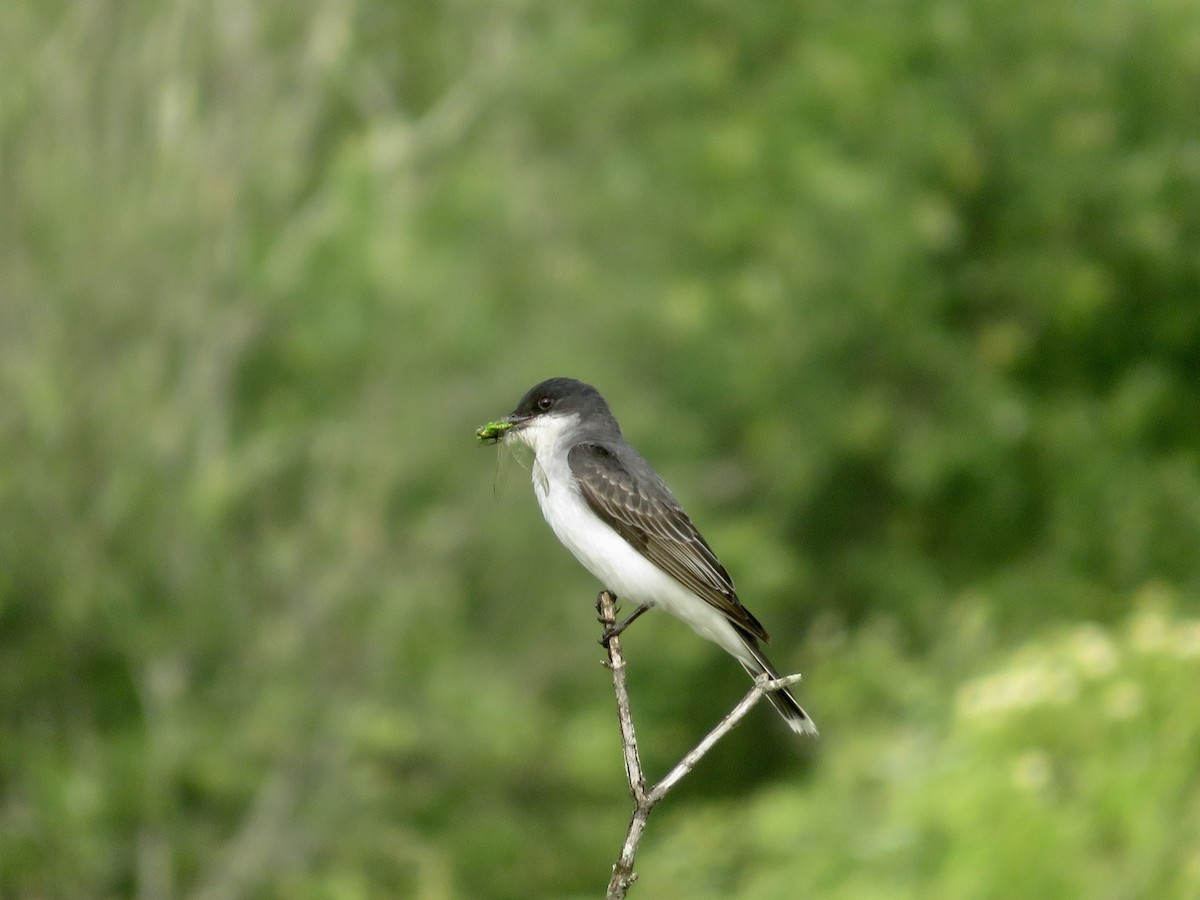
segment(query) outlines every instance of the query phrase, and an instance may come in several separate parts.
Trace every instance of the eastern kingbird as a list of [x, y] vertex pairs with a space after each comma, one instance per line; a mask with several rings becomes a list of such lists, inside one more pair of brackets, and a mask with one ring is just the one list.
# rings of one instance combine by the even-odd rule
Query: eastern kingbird
[[[759, 621], [740, 603], [730, 576], [658, 474], [626, 439], [603, 397], [594, 387], [571, 378], [550, 378], [528, 391], [510, 416], [479, 431], [480, 439], [521, 441], [533, 450], [532, 482], [542, 513], [559, 540], [609, 591], [639, 606], [629, 621], [648, 608], [660, 606], [733, 655], [752, 677], [779, 675], [759, 646], [769, 638]], [[795, 733], [817, 734], [816, 725], [785, 688], [766, 695]]]

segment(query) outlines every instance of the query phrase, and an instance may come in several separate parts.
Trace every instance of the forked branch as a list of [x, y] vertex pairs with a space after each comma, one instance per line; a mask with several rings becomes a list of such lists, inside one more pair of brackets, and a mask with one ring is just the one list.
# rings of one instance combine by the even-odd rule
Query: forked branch
[[621, 651], [619, 636], [624, 626], [635, 618], [638, 612], [619, 625], [616, 616], [616, 596], [604, 590], [597, 597], [596, 606], [604, 632], [601, 642], [608, 652], [608, 666], [611, 670], [616, 698], [626, 773], [634, 808], [627, 834], [618, 859], [614, 865], [606, 896], [607, 900], [622, 900], [637, 877], [633, 867], [636, 855], [650, 812], [720, 739], [730, 732], [767, 693], [792, 685], [800, 680], [800, 674], [774, 679], [760, 676], [746, 695], [717, 725], [656, 784], [648, 790], [638, 751], [628, 691], [625, 661]]

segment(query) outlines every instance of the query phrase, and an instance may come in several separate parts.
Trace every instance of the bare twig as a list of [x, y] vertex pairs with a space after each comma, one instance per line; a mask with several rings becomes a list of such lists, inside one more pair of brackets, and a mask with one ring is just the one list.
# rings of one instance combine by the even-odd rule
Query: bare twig
[[597, 597], [596, 607], [605, 630], [601, 643], [606, 647], [616, 696], [626, 774], [634, 808], [627, 834], [618, 859], [614, 865], [605, 900], [622, 900], [637, 877], [633, 868], [636, 855], [650, 812], [681, 779], [692, 770], [706, 753], [738, 724], [766, 693], [786, 687], [799, 681], [800, 674], [770, 680], [765, 674], [756, 679], [754, 685], [741, 701], [660, 781], [648, 790], [639, 755], [629, 699], [625, 662], [620, 646], [619, 636], [621, 631], [616, 618], [616, 596], [604, 590]]

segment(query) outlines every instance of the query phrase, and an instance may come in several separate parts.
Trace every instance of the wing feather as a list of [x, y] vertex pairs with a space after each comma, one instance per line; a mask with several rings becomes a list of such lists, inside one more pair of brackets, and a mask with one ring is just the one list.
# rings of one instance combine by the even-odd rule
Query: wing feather
[[588, 442], [573, 446], [568, 455], [568, 463], [590, 508], [623, 538], [656, 565], [723, 614], [736, 626], [749, 635], [765, 642], [769, 639], [762, 626], [739, 601], [731, 577], [670, 492], [648, 465], [638, 472], [623, 464], [612, 451], [600, 443]]

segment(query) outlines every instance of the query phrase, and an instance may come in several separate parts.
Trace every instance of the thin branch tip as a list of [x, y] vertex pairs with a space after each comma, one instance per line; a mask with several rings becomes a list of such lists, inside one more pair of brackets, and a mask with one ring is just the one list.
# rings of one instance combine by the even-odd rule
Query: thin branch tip
[[780, 676], [772, 678], [767, 673], [763, 673], [755, 678], [755, 684], [761, 687], [763, 691], [767, 693], [785, 689], [801, 681], [803, 676], [799, 673], [784, 676]]

